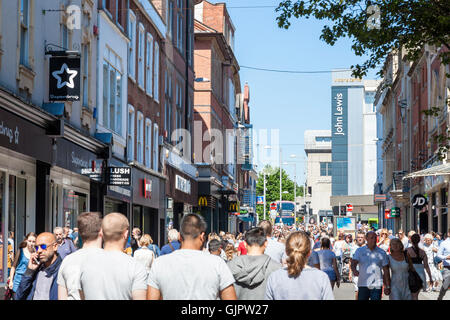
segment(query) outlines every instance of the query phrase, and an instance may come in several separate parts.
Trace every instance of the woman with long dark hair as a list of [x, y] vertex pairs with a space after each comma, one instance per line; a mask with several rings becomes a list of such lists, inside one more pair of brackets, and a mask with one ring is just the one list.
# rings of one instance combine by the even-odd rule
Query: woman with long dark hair
[[20, 243], [19, 248], [15, 257], [14, 262], [12, 266], [10, 275], [9, 288], [14, 291], [14, 296], [18, 288], [21, 281], [23, 275], [27, 269], [28, 264], [31, 254], [35, 252], [35, 243], [37, 236], [34, 232], [29, 232], [26, 236], [24, 240]]
[[[429, 266], [427, 256], [424, 250], [419, 248], [420, 235], [416, 233], [411, 236], [411, 246], [406, 250], [408, 259], [412, 262], [414, 268], [419, 275], [422, 280], [423, 284], [423, 288], [426, 289], [426, 284], [425, 269], [428, 274], [430, 279], [429, 283], [431, 287], [433, 283], [433, 278]], [[420, 289], [417, 293], [412, 293], [412, 300], [418, 300]]]
[[265, 298], [267, 300], [334, 300], [334, 297], [328, 276], [322, 271], [315, 268], [311, 268], [306, 264], [311, 253], [311, 243], [306, 233], [301, 231], [290, 233], [286, 241], [287, 266], [281, 269], [273, 272], [269, 277], [267, 284]]
[[336, 256], [333, 251], [330, 250], [330, 239], [325, 237], [321, 241], [321, 249], [317, 252], [319, 257], [320, 265], [320, 270], [324, 271], [329, 277], [332, 289], [334, 289], [335, 283], [339, 289], [340, 281], [340, 276], [337, 265]]

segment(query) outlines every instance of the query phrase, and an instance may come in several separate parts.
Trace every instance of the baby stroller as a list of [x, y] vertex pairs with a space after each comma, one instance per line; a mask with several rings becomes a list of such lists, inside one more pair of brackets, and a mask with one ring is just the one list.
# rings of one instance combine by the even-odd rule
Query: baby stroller
[[350, 268], [349, 266], [351, 257], [351, 253], [348, 251], [344, 251], [342, 255], [341, 261], [342, 265], [341, 270], [341, 278], [342, 282], [347, 283], [345, 282], [350, 282], [349, 278], [350, 272]]

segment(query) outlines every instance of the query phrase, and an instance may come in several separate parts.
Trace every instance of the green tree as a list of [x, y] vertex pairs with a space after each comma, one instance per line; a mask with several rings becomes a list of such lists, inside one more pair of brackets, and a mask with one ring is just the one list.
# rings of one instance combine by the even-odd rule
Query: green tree
[[[339, 38], [349, 37], [352, 41], [352, 50], [357, 56], [368, 55], [369, 59], [361, 65], [351, 66], [354, 76], [362, 78], [369, 69], [378, 68], [393, 49], [403, 48], [407, 50], [407, 58], [411, 61], [417, 60], [421, 55], [425, 44], [434, 45], [438, 47], [444, 46], [450, 50], [450, 1], [446, 0], [378, 0], [374, 1], [364, 0], [312, 0], [308, 1], [298, 0], [282, 0], [276, 10], [279, 14], [277, 21], [280, 28], [288, 29], [292, 18], [309, 18], [313, 17], [320, 20], [326, 20], [331, 22], [323, 27], [320, 39], [333, 46]], [[441, 53], [442, 63], [446, 64], [450, 63], [450, 51]], [[382, 69], [378, 72], [382, 76]]]
[[[267, 173], [266, 174], [266, 218], [270, 217], [269, 216], [270, 210], [270, 203], [273, 202], [278, 201], [280, 197], [280, 172], [279, 167], [272, 167], [268, 164], [259, 174], [258, 178], [258, 182], [256, 188], [256, 193], [259, 197], [264, 195], [264, 176], [263, 172]], [[282, 169], [282, 192], [286, 191], [289, 193], [282, 193], [282, 200], [290, 201], [294, 201], [294, 181], [290, 179], [286, 171]], [[261, 221], [264, 217], [264, 210], [263, 205], [257, 205], [256, 211]], [[296, 196], [303, 196], [303, 186], [298, 186], [297, 183], [296, 192]]]

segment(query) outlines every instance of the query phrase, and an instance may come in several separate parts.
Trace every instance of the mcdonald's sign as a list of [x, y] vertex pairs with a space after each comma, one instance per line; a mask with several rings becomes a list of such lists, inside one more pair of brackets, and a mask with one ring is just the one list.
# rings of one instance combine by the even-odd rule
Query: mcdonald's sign
[[238, 212], [240, 211], [239, 207], [239, 203], [236, 201], [231, 201], [233, 202], [229, 202], [229, 206], [228, 211], [231, 212]]
[[198, 203], [199, 207], [207, 207], [208, 205], [208, 201], [206, 196], [201, 196], [200, 198], [199, 196]]

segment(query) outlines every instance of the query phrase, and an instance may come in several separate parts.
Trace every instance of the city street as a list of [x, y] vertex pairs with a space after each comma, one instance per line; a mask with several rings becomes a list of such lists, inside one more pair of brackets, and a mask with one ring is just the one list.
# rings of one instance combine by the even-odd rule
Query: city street
[[[354, 288], [353, 284], [347, 283], [341, 283], [340, 288], [335, 287], [333, 291], [336, 300], [353, 300], [355, 299], [355, 295]], [[419, 300], [437, 300], [438, 294], [440, 293], [436, 292], [421, 292], [419, 296]], [[444, 298], [443, 300], [450, 300], [450, 294], [447, 294]], [[389, 300], [388, 296], [383, 295], [382, 300]]]

